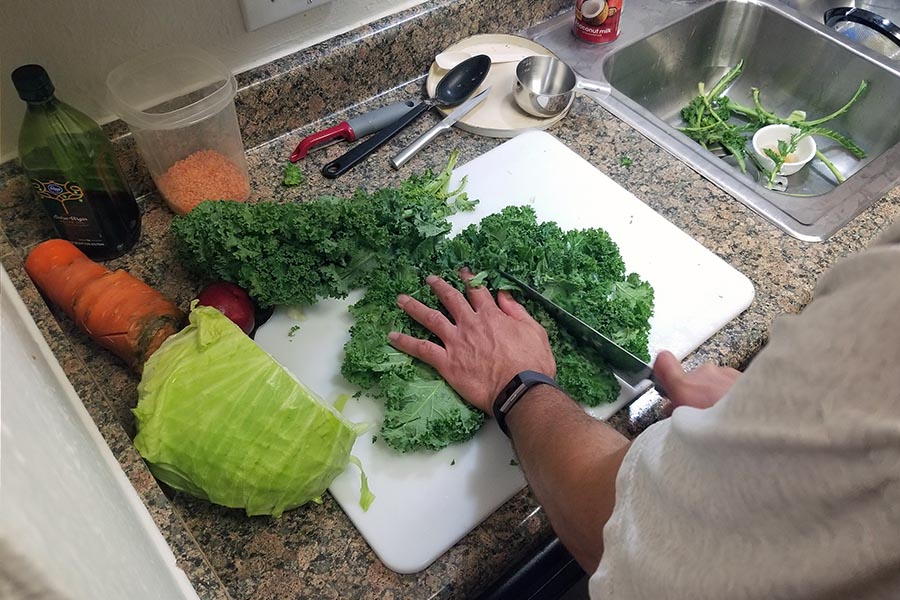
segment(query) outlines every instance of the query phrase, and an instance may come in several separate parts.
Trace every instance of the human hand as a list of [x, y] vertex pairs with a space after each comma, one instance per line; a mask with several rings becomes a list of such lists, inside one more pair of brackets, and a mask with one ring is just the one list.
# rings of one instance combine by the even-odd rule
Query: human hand
[[[453, 323], [442, 312], [430, 308], [410, 296], [402, 295], [397, 298], [398, 306], [439, 338], [444, 346], [397, 332], [389, 333], [390, 343], [398, 349], [430, 365], [466, 400], [489, 415], [493, 414], [493, 402], [508, 382], [518, 373], [529, 369], [555, 378], [556, 366], [546, 332], [507, 291], [499, 291], [496, 302], [487, 287], [466, 287], [466, 297], [441, 278], [432, 275], [425, 280], [453, 318]], [[473, 273], [465, 269], [459, 273], [467, 283]]]
[[653, 366], [654, 373], [668, 393], [668, 399], [675, 409], [679, 406], [688, 406], [702, 409], [711, 407], [728, 392], [741, 373], [733, 368], [714, 365], [710, 363], [705, 364], [690, 372], [685, 372], [677, 358], [668, 351], [661, 351]]

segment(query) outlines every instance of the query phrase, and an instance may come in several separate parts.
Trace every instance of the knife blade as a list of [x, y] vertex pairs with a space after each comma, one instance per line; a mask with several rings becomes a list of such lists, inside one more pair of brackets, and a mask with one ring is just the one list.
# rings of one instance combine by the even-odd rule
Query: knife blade
[[632, 387], [645, 380], [651, 381], [660, 395], [666, 396], [666, 391], [655, 376], [652, 367], [621, 346], [519, 279], [501, 270], [501, 275], [519, 287], [526, 296], [534, 300], [544, 307], [555, 321], [571, 335], [578, 340], [596, 349], [614, 373]]
[[390, 162], [394, 169], [399, 169], [419, 151], [439, 135], [449, 130], [456, 122], [467, 114], [487, 98], [491, 88], [489, 87], [461, 104], [439, 123], [423, 134], [392, 158]]

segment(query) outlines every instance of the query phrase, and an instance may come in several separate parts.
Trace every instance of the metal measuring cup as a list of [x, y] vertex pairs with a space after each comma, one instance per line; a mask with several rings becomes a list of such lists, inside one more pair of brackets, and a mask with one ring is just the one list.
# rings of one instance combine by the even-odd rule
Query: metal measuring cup
[[568, 108], [572, 102], [577, 91], [598, 101], [610, 95], [611, 86], [607, 83], [581, 78], [567, 65], [557, 58], [546, 56], [530, 56], [519, 62], [516, 69], [517, 78], [514, 91], [514, 97], [518, 106], [527, 113], [533, 116], [543, 118], [556, 116]]

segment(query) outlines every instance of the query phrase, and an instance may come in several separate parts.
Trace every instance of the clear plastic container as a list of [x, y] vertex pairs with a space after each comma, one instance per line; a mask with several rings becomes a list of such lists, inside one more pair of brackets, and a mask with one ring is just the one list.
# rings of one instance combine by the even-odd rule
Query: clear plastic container
[[246, 160], [234, 103], [237, 86], [234, 76], [220, 61], [202, 50], [188, 47], [158, 49], [133, 59], [112, 70], [107, 79], [108, 97], [111, 107], [128, 125], [157, 187], [171, 209], [178, 214], [186, 214], [204, 199], [244, 201], [249, 197], [249, 180]]

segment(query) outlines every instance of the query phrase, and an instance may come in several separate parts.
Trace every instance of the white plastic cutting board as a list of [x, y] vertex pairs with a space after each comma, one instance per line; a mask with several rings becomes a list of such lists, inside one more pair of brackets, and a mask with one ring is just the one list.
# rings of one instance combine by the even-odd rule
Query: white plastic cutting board
[[[636, 272], [654, 286], [656, 303], [650, 338], [651, 355], [666, 348], [682, 359], [750, 304], [755, 293], [750, 281], [546, 132], [525, 132], [454, 171], [454, 184], [466, 175], [468, 196], [481, 200], [475, 212], [453, 216], [454, 232], [510, 204], [532, 204], [540, 220], [555, 220], [563, 229], [604, 227], [618, 244], [628, 270]], [[357, 440], [353, 453], [361, 459], [376, 499], [367, 513], [359, 508], [359, 474], [352, 466], [333, 482], [330, 491], [387, 568], [403, 573], [421, 571], [525, 485], [520, 468], [510, 464], [514, 456], [507, 440], [496, 426], [488, 422], [472, 441], [439, 451], [401, 455], [391, 450], [380, 439], [373, 443], [383, 416], [381, 404], [365, 397], [349, 401], [344, 412], [351, 420], [372, 422], [372, 429]], [[361, 296], [356, 295], [343, 301], [324, 301], [303, 309], [281, 307], [257, 333], [256, 341], [310, 388], [332, 403], [339, 394], [356, 392], [340, 375], [341, 354], [352, 321], [345, 308]], [[607, 418], [635, 397], [638, 392], [626, 387], [616, 403], [590, 411], [597, 418]], [[300, 325], [292, 337], [289, 333], [293, 325]]]

